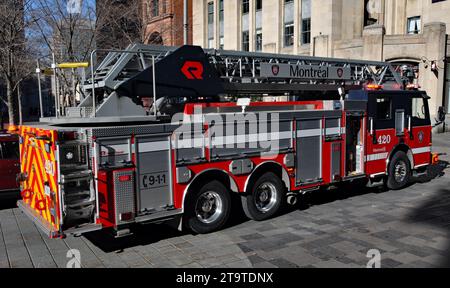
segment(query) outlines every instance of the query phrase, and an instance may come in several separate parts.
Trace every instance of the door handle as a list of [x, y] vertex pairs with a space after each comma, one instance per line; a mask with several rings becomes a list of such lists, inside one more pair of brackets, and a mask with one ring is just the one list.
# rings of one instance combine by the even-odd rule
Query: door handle
[[408, 119], [408, 129], [409, 137], [412, 141], [413, 139], [412, 123], [412, 118], [409, 114]]

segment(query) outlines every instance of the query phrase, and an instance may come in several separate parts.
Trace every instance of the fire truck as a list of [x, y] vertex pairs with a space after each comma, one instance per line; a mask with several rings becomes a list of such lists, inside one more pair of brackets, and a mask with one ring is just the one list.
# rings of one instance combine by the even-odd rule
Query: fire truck
[[405, 81], [390, 63], [274, 54], [215, 50], [193, 46], [171, 47], [132, 44], [125, 50], [112, 50], [91, 71], [84, 85], [85, 96], [77, 107], [63, 107], [58, 103], [55, 117], [41, 119], [39, 123], [20, 126], [20, 146], [21, 172], [19, 176], [22, 198], [18, 203], [19, 208], [52, 238], [104, 229], [110, 230], [118, 237], [130, 234], [135, 224], [167, 222], [200, 234], [219, 230], [237, 208], [232, 206], [231, 195], [239, 194], [245, 215], [251, 219], [261, 221], [274, 216], [286, 203], [294, 205], [301, 194], [320, 193], [323, 189], [358, 180], [364, 181], [369, 185], [383, 184], [392, 189], [400, 189], [407, 185], [413, 175], [424, 173], [432, 161], [432, 128], [426, 92], [405, 89]]

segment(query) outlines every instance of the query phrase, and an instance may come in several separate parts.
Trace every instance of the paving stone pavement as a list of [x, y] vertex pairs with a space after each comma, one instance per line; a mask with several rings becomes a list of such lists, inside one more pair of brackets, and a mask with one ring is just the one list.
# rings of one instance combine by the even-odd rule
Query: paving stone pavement
[[[432, 180], [420, 179], [408, 188], [397, 191], [381, 191], [377, 189], [358, 188], [324, 191], [302, 198], [302, 205], [275, 218], [262, 222], [246, 221], [240, 211], [235, 215], [227, 229], [207, 235], [193, 235], [179, 232], [165, 225], [147, 225], [139, 227], [133, 236], [116, 240], [101, 231], [79, 237], [70, 236], [65, 239], [49, 239], [9, 201], [0, 201], [0, 267], [66, 267], [69, 260], [67, 253], [70, 248], [80, 250], [82, 267], [246, 267], [264, 268], [287, 267], [366, 267], [369, 260], [367, 254], [370, 249], [378, 249], [381, 255], [381, 267], [450, 267], [450, 172], [443, 163], [450, 160], [448, 156], [442, 156], [443, 164], [432, 171], [438, 176]], [[434, 135], [434, 151], [450, 153], [450, 134]]]

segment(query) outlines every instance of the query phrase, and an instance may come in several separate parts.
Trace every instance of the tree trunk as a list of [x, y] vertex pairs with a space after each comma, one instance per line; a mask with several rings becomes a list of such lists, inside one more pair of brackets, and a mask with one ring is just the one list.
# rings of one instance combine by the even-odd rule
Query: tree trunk
[[17, 113], [17, 99], [16, 94], [15, 94], [13, 89], [13, 85], [9, 79], [6, 80], [7, 97], [8, 105], [9, 125], [16, 125], [18, 120]]

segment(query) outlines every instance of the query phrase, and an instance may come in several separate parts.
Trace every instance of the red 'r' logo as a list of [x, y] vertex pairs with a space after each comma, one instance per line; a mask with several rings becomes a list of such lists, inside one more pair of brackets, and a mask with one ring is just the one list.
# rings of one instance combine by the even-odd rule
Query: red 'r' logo
[[202, 80], [203, 78], [203, 73], [204, 69], [202, 63], [197, 61], [186, 61], [181, 69], [181, 71], [185, 76], [187, 79], [192, 80]]

